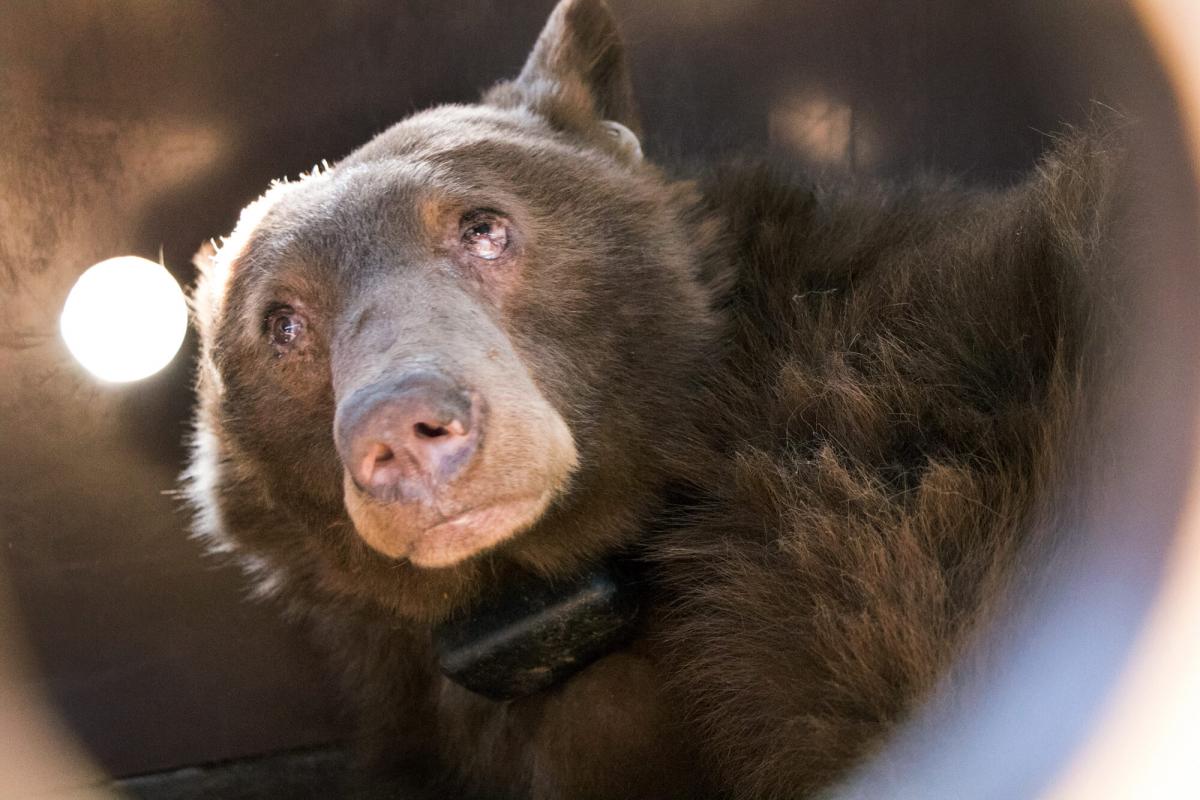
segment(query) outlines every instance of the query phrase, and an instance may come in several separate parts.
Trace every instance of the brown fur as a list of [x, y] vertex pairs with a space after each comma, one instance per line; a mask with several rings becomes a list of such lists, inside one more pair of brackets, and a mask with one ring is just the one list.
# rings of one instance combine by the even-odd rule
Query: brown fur
[[[616, 28], [600, 0], [564, 0], [549, 22], [521, 76], [490, 91], [481, 107], [436, 108], [386, 132], [325, 174], [275, 189], [247, 213], [219, 254], [208, 253], [194, 301], [202, 337], [197, 445], [189, 480], [201, 535], [240, 558], [263, 594], [279, 597], [330, 651], [373, 745], [389, 758], [486, 794], [543, 797], [802, 796], [846, 773], [930, 689], [1005, 583], [1034, 523], [1052, 521], [1050, 501], [1073, 459], [1095, 347], [1109, 155], [1100, 136], [1065, 137], [1025, 183], [1003, 192], [968, 191], [950, 184], [826, 189], [752, 165], [730, 165], [701, 183], [675, 182], [622, 147], [600, 121], [638, 127]], [[499, 348], [529, 384], [479, 371], [486, 389], [545, 401], [571, 432], [578, 460], [544, 514], [497, 545], [449, 567], [426, 570], [367, 547], [362, 519], [350, 515], [331, 427], [346, 386], [395, 365], [405, 347], [475, 367]], [[563, 576], [620, 549], [646, 561], [653, 586], [638, 635], [630, 645], [548, 692], [507, 703], [487, 701], [435, 675], [429, 626], [490, 592], [516, 570]], [[468, 278], [431, 255], [442, 202], [461, 195], [500, 206], [523, 226], [520, 262], [496, 277]], [[264, 346], [263, 305], [281, 293], [306, 304], [314, 332], [302, 350], [280, 361]], [[469, 479], [476, 494], [523, 472], [519, 423], [500, 422], [514, 450]]]

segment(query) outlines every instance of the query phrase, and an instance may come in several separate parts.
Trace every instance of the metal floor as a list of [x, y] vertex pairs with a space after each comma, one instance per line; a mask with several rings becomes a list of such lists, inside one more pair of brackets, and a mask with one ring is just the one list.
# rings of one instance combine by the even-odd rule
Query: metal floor
[[386, 800], [422, 800], [430, 795], [415, 783], [392, 777], [383, 777], [354, 770], [346, 753], [339, 749], [297, 751], [186, 768], [123, 779], [115, 782], [115, 787], [123, 796], [143, 800]]

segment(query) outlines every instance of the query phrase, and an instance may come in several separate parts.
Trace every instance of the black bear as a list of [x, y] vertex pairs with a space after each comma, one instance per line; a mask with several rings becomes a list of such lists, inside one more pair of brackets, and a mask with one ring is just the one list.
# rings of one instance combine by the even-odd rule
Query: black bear
[[221, 248], [201, 253], [193, 306], [202, 338], [195, 440], [188, 484], [199, 534], [244, 565], [261, 595], [277, 597], [331, 655], [376, 754], [421, 769], [457, 793], [522, 797], [802, 797], [839, 778], [931, 689], [1002, 587], [1074, 457], [1103, 309], [1103, 234], [1112, 180], [1104, 135], [1063, 136], [1026, 182], [1001, 192], [928, 181], [905, 187], [825, 186], [744, 162], [681, 181], [644, 159], [622, 46], [603, 0], [562, 0], [518, 77], [491, 88], [477, 105], [438, 106], [399, 123], [332, 167], [274, 186], [248, 209]]

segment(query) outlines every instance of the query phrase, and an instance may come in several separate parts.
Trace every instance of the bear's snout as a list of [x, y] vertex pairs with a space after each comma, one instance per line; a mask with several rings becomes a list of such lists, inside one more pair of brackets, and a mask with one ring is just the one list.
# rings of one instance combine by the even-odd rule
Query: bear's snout
[[[541, 390], [506, 331], [475, 295], [426, 271], [409, 270], [390, 275], [387, 284], [364, 282], [332, 328], [337, 332], [330, 346], [330, 374], [336, 407], [331, 431], [341, 465], [345, 511], [362, 541], [388, 558], [404, 559], [421, 568], [446, 568], [500, 544], [536, 523], [568, 485], [579, 461], [571, 428]], [[384, 302], [380, 297], [403, 298], [412, 302]]]
[[381, 502], [422, 502], [435, 505], [438, 492], [464, 471], [478, 449], [484, 422], [483, 406], [475, 395], [445, 374], [432, 370], [420, 370], [361, 388], [339, 405], [335, 427], [336, 444], [347, 472], [359, 489]]

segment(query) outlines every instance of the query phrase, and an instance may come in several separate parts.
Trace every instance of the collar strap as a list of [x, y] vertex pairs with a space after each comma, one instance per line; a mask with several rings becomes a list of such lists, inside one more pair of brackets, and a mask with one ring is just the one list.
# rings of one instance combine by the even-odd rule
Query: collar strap
[[624, 565], [606, 563], [568, 581], [548, 581], [530, 575], [506, 584], [500, 592], [435, 628], [433, 638], [439, 665], [444, 675], [464, 688], [494, 700], [506, 700], [526, 696], [552, 687], [627, 642], [632, 632], [639, 605], [639, 585]]

